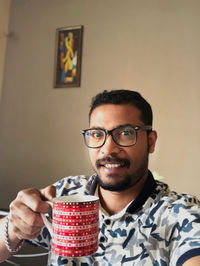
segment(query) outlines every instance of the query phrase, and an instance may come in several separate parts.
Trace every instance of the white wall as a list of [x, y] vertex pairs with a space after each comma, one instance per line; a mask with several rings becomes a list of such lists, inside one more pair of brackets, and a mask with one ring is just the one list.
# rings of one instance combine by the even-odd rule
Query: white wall
[[6, 45], [8, 35], [9, 37], [8, 26], [9, 17], [10, 7], [10, 0], [0, 0], [0, 99], [1, 101], [1, 97], [3, 80], [4, 67], [5, 57]]
[[[0, 200], [2, 205], [7, 206], [9, 201], [14, 198], [18, 190], [25, 187], [41, 187], [53, 182], [62, 176], [78, 174], [88, 174], [92, 173], [86, 149], [84, 145], [80, 130], [88, 126], [88, 113], [90, 100], [96, 93], [105, 89], [129, 88], [140, 92], [151, 102], [154, 112], [154, 126], [158, 133], [158, 143], [156, 151], [151, 157], [150, 164], [150, 169], [157, 172], [164, 177], [163, 181], [169, 183], [170, 187], [180, 192], [187, 192], [200, 196], [199, 189], [200, 182], [198, 176], [200, 133], [200, 92], [199, 88], [200, 80], [200, 36], [199, 32], [200, 18], [200, 0], [194, 0], [108, 0], [95, 1], [91, 0], [42, 0], [12, 0], [10, 30], [14, 34], [8, 41], [2, 99], [0, 107], [0, 167], [1, 189]], [[56, 28], [75, 25], [84, 25], [82, 69], [81, 88], [59, 89], [53, 89], [53, 75], [55, 40], [55, 34]]]

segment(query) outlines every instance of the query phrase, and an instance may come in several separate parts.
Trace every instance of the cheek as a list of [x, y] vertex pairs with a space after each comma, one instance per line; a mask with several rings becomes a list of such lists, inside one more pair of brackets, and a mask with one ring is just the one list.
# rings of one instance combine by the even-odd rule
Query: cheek
[[138, 143], [134, 146], [133, 146], [131, 151], [127, 151], [127, 155], [128, 155], [130, 161], [132, 162], [133, 166], [137, 164], [140, 164], [141, 161], [148, 156], [148, 147], [147, 143], [142, 143], [140, 144]]
[[147, 132], [141, 132], [144, 134], [139, 135], [136, 145], [137, 151], [138, 149], [138, 154], [143, 154], [148, 153], [149, 148], [149, 144], [148, 139], [146, 133]]
[[94, 149], [89, 149], [89, 154], [90, 160], [94, 168], [97, 158], [97, 151]]

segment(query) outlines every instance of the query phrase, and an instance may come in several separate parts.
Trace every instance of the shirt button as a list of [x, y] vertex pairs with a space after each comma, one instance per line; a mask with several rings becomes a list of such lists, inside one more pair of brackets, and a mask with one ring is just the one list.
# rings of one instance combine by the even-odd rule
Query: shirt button
[[111, 223], [112, 222], [108, 219], [106, 219], [105, 222], [106, 225], [110, 225]]

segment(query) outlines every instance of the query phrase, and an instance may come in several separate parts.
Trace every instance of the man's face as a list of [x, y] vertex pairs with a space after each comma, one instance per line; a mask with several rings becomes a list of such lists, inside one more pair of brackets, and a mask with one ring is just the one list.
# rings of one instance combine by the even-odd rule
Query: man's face
[[[142, 178], [147, 174], [148, 166], [148, 153], [153, 152], [156, 140], [156, 132], [151, 132], [148, 138], [147, 132], [139, 129], [138, 133], [137, 142], [134, 146], [126, 147], [121, 147], [115, 143], [110, 135], [107, 138], [105, 143], [102, 147], [94, 149], [89, 149], [90, 160], [94, 169], [98, 175], [100, 185], [105, 189], [113, 191], [120, 191], [125, 190], [133, 186]], [[90, 128], [99, 128], [111, 130], [121, 125], [132, 124], [130, 125], [140, 126], [144, 125], [140, 118], [141, 112], [134, 106], [127, 104], [120, 105], [110, 104], [105, 104], [95, 108], [91, 115], [90, 122]]]

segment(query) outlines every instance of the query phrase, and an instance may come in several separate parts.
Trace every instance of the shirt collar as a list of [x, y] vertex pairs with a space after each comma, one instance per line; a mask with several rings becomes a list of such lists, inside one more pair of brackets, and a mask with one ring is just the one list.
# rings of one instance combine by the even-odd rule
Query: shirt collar
[[[135, 213], [138, 209], [142, 207], [148, 198], [152, 193], [156, 187], [156, 182], [153, 177], [152, 173], [149, 170], [148, 172], [148, 176], [146, 181], [142, 190], [136, 198], [129, 204], [127, 209], [126, 211], [131, 214]], [[98, 174], [94, 174], [92, 177], [93, 180], [91, 185], [89, 193], [90, 195], [94, 195], [98, 184], [97, 175]]]

